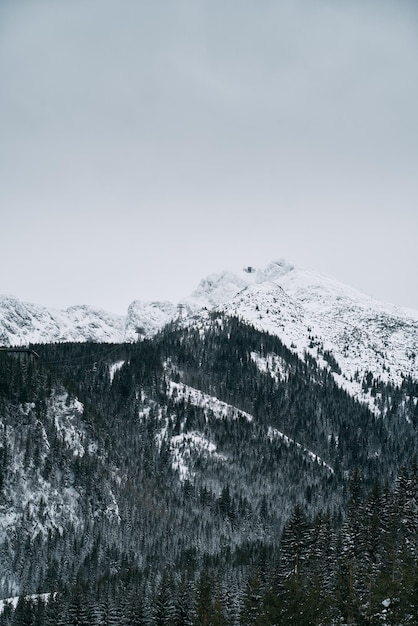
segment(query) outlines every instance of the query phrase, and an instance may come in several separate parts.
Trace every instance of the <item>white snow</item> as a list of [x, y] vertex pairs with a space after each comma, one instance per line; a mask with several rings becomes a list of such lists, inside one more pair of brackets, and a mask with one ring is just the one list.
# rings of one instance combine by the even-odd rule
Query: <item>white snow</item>
[[25, 345], [29, 343], [72, 341], [122, 342], [124, 335], [125, 317], [111, 314], [99, 309], [85, 305], [74, 306], [62, 311], [48, 308], [37, 304], [25, 303], [12, 296], [0, 296], [0, 345]]
[[179, 477], [182, 482], [188, 479], [192, 479], [195, 474], [189, 466], [193, 452], [199, 455], [210, 455], [212, 459], [226, 461], [226, 456], [216, 453], [216, 445], [205, 437], [203, 434], [196, 431], [185, 433], [172, 437], [170, 441], [170, 450], [172, 458], [172, 468], [179, 473]]
[[93, 341], [98, 342], [120, 343], [126, 341], [136, 341], [138, 337], [138, 330], [142, 329], [142, 336], [151, 336], [160, 330], [165, 324], [175, 317], [178, 308], [170, 302], [147, 302], [135, 301], [130, 305], [126, 316], [117, 315], [86, 305], [73, 306], [65, 310], [49, 309], [41, 305], [23, 302], [12, 296], [0, 296], [0, 345], [8, 346], [15, 345], [25, 345], [29, 343], [48, 343], [72, 341], [77, 342]]
[[[0, 600], [0, 616], [4, 610], [6, 605], [9, 605], [16, 609], [19, 600], [19, 596], [12, 596], [14, 597], [7, 598]], [[35, 602], [39, 600], [46, 602], [48, 602], [52, 594], [54, 597], [56, 593], [43, 593], [41, 594], [34, 594], [25, 596], [25, 600], [30, 600]]]
[[189, 402], [193, 405], [204, 409], [207, 416], [207, 411], [211, 411], [216, 418], [221, 419], [238, 419], [242, 417], [248, 421], [253, 421], [253, 416], [237, 408], [222, 401], [215, 397], [182, 383], [176, 383], [169, 380], [169, 388], [173, 397], [179, 401], [183, 399]]
[[212, 274], [201, 281], [196, 289], [188, 298], [184, 298], [181, 303], [189, 312], [194, 313], [198, 312], [202, 309], [211, 309], [229, 301], [238, 293], [248, 286], [249, 278], [240, 277], [231, 272], [226, 271], [219, 274]]
[[250, 353], [251, 358], [261, 372], [269, 374], [276, 382], [279, 380], [286, 380], [288, 373], [288, 367], [286, 362], [279, 356], [273, 353], [268, 354], [264, 357], [255, 351]]
[[306, 352], [316, 359], [321, 367], [331, 368], [324, 358], [324, 352], [329, 351], [336, 360], [341, 370], [341, 374], [333, 373], [337, 383], [349, 393], [378, 412], [374, 399], [362, 390], [362, 379], [368, 371], [384, 382], [402, 383], [402, 375], [409, 375], [418, 381], [418, 312], [383, 303], [367, 296], [356, 290], [320, 273], [296, 268], [283, 261], [270, 264], [263, 272], [258, 272], [253, 283], [227, 303], [217, 308], [224, 313], [236, 316], [259, 329], [278, 336], [288, 348], [294, 351], [303, 359]]
[[272, 440], [276, 438], [282, 439], [288, 446], [293, 445], [297, 447], [305, 456], [309, 458], [313, 461], [324, 467], [333, 474], [334, 472], [333, 468], [328, 464], [322, 460], [319, 456], [310, 450], [294, 440], [290, 438], [280, 431], [272, 427], [268, 427], [268, 432], [267, 434], [269, 439]]
[[77, 399], [71, 399], [66, 392], [58, 395], [53, 395], [49, 403], [48, 410], [54, 419], [57, 432], [59, 436], [73, 452], [74, 456], [84, 456], [85, 452], [85, 433], [80, 426], [80, 418], [84, 411], [84, 405]]
[[127, 314], [124, 331], [124, 341], [134, 341], [146, 337], [150, 337], [159, 331], [166, 324], [176, 317], [177, 313], [177, 307], [170, 302], [166, 301], [147, 302], [136, 300], [130, 304]]
[[[6, 438], [11, 460], [10, 469], [11, 478], [7, 485], [5, 496], [6, 505], [0, 505], [0, 546], [10, 530], [24, 520], [25, 527], [31, 540], [40, 534], [45, 535], [51, 530], [62, 533], [65, 526], [72, 523], [76, 528], [82, 525], [79, 505], [81, 494], [74, 486], [74, 478], [70, 471], [55, 467], [52, 476], [44, 475], [41, 468], [27, 460], [19, 442], [22, 436], [21, 430], [8, 426], [3, 433]], [[86, 449], [91, 454], [98, 453], [98, 445], [85, 431], [83, 420], [84, 406], [79, 400], [58, 389], [52, 392], [46, 406], [46, 419], [55, 426], [57, 437], [67, 446], [74, 456], [84, 456]], [[20, 406], [14, 406], [12, 410], [16, 410], [36, 421], [39, 435], [37, 441], [38, 453], [41, 459], [45, 459], [51, 448], [44, 425], [34, 414], [30, 415], [31, 405], [27, 403]], [[118, 507], [110, 486], [104, 504], [107, 508], [100, 511], [95, 511], [94, 514], [104, 514], [117, 520], [119, 519]]]
[[112, 383], [116, 372], [121, 369], [124, 364], [125, 364], [125, 360], [121, 360], [114, 363], [109, 366], [109, 374], [110, 380]]
[[[181, 480], [193, 477], [193, 473], [190, 469], [188, 462], [193, 451], [205, 452], [215, 458], [222, 460], [227, 458], [217, 453], [215, 443], [209, 441], [202, 433], [190, 432], [174, 436], [170, 440], [170, 449], [173, 467], [179, 474]], [[169, 392], [175, 401], [186, 400], [195, 406], [199, 406], [206, 411], [210, 411], [216, 419], [236, 419], [242, 416], [249, 422], [254, 420], [253, 416], [208, 394], [182, 383], [169, 382]], [[270, 440], [281, 438], [288, 446], [293, 445], [306, 457], [324, 467], [327, 471], [334, 473], [333, 468], [325, 462], [315, 453], [289, 437], [275, 428], [268, 427], [267, 435]], [[254, 358], [261, 367], [267, 367], [269, 362], [276, 364], [281, 368], [280, 358], [275, 355], [269, 355], [267, 359], [262, 359], [254, 353]], [[165, 425], [157, 435], [156, 440], [158, 447], [161, 447], [162, 441], [167, 440], [168, 424], [168, 418]]]
[[[39, 305], [24, 303], [11, 296], [0, 296], [0, 345], [20, 345], [31, 342], [82, 341], [92, 340], [112, 342], [133, 341], [153, 335], [169, 322], [174, 320], [184, 325], [205, 325], [208, 321], [208, 312], [214, 309], [229, 315], [235, 315], [259, 329], [276, 335], [302, 359], [308, 352], [324, 368], [331, 369], [323, 355], [327, 350], [332, 354], [341, 369], [341, 374], [333, 373], [336, 382], [348, 392], [377, 411], [374, 399], [362, 390], [362, 378], [370, 370], [375, 378], [398, 385], [402, 382], [402, 376], [409, 376], [418, 381], [418, 312], [378, 301], [324, 274], [296, 267], [281, 259], [252, 274], [243, 273], [239, 276], [230, 272], [210, 275], [202, 281], [191, 295], [181, 301], [182, 313], [174, 304], [165, 301], [147, 302], [136, 300], [130, 305], [126, 316], [117, 316], [85, 305], [71, 307], [65, 311], [50, 310]], [[258, 367], [265, 366], [258, 360]]]

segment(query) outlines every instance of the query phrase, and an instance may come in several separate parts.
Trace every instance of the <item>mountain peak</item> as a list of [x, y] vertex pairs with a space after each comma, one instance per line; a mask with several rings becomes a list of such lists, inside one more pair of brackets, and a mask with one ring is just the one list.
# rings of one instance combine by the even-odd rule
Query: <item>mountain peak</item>
[[125, 341], [134, 341], [138, 338], [138, 334], [148, 337], [153, 335], [174, 318], [177, 312], [177, 307], [169, 301], [145, 301], [135, 300], [129, 306], [125, 326]]
[[136, 341], [139, 336], [150, 337], [171, 321], [183, 319], [194, 325], [204, 318], [207, 310], [217, 309], [236, 316], [260, 329], [279, 336], [288, 347], [295, 349], [303, 359], [306, 351], [319, 362], [323, 360], [321, 354], [329, 352], [338, 361], [344, 380], [339, 382], [348, 388], [354, 378], [369, 371], [385, 382], [400, 383], [404, 374], [418, 380], [418, 313], [380, 302], [333, 278], [319, 272], [294, 266], [283, 258], [279, 258], [262, 269], [238, 274], [228, 271], [213, 273], [202, 279], [190, 296], [181, 300], [178, 307], [170, 302], [148, 302], [137, 300], [131, 303], [126, 316], [117, 316], [89, 306], [72, 306], [64, 312], [23, 302], [12, 296], [0, 296], [0, 342], [4, 345], [20, 345], [24, 343], [46, 343], [64, 341], [84, 341], [109, 342]]
[[295, 269], [295, 266], [285, 260], [285, 259], [281, 258], [268, 264], [264, 270], [257, 272], [257, 282], [273, 282], [278, 279], [284, 276], [290, 272]]
[[248, 285], [248, 281], [229, 271], [224, 271], [218, 274], [214, 273], [201, 280], [198, 286], [189, 297], [182, 300], [180, 304], [184, 304], [190, 311], [194, 312], [204, 308], [212, 309], [229, 301], [238, 293]]

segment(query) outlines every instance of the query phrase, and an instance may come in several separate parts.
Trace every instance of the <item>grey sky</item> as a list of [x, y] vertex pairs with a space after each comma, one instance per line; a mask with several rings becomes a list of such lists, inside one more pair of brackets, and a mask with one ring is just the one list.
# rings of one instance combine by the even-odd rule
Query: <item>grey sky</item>
[[418, 4], [412, 1], [298, 0], [1, 0], [0, 5], [0, 199], [2, 242], [0, 250], [0, 293], [11, 293], [23, 299], [59, 307], [84, 302], [122, 313], [133, 299], [178, 299], [189, 294], [204, 275], [224, 269], [241, 270], [243, 265], [261, 266], [278, 257], [325, 272], [376, 297], [418, 309], [416, 270], [418, 263]]

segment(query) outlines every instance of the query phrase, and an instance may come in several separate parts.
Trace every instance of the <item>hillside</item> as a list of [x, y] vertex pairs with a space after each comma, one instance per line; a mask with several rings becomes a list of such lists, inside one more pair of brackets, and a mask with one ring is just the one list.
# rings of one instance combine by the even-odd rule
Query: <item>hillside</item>
[[[416, 329], [414, 314], [380, 304], [323, 276], [311, 274], [279, 262], [241, 282], [228, 273], [203, 282], [180, 310], [172, 305], [132, 304], [127, 320], [101, 316], [96, 330], [107, 338], [100, 342], [87, 340], [82, 333], [93, 322], [89, 311], [77, 312], [79, 332], [72, 341], [44, 341], [51, 319], [43, 308], [34, 315], [10, 299], [2, 311], [10, 317], [9, 333], [36, 327], [41, 339], [30, 346], [38, 354], [0, 351], [0, 593], [2, 597], [60, 592], [47, 608], [44, 599], [21, 601], [3, 609], [0, 624], [21, 624], [23, 612], [45, 611], [38, 623], [73, 623], [77, 614], [78, 623], [131, 623], [145, 626], [218, 623], [234, 626], [286, 624], [344, 624], [376, 614], [376, 623], [412, 623], [418, 533], [416, 456], [418, 452], [418, 384], [413, 354]], [[130, 341], [110, 341], [110, 325], [118, 333], [131, 329]], [[358, 335], [347, 330], [354, 319], [363, 332]], [[297, 609], [289, 599], [298, 597], [299, 621], [293, 622]], [[397, 570], [396, 584], [386, 573]]]
[[5, 346], [63, 341], [91, 341], [116, 343], [136, 340], [140, 337], [152, 337], [168, 323], [180, 319], [185, 325], [197, 326], [212, 309], [236, 316], [260, 329], [278, 336], [285, 344], [302, 358], [307, 351], [321, 366], [327, 367], [328, 360], [332, 359], [334, 377], [337, 383], [350, 394], [373, 407], [375, 403], [363, 390], [363, 380], [372, 376], [375, 383], [400, 385], [406, 375], [418, 380], [418, 312], [377, 301], [334, 279], [310, 270], [295, 267], [283, 260], [272, 263], [263, 270], [239, 276], [227, 271], [204, 278], [194, 292], [177, 305], [164, 301], [154, 302], [132, 301], [125, 316], [117, 316], [86, 305], [71, 307], [64, 311], [51, 311], [42, 306], [19, 302], [16, 298], [0, 296], [0, 343]]

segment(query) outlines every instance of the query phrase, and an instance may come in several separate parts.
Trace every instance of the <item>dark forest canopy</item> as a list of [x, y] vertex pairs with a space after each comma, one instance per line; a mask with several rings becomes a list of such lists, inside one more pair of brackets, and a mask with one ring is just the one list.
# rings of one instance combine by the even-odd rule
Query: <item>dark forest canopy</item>
[[[417, 565], [417, 470], [413, 460], [417, 452], [417, 383], [406, 377], [400, 387], [385, 386], [371, 376], [363, 382], [366, 390], [379, 395], [381, 414], [373, 413], [335, 385], [331, 353], [327, 357], [330, 367], [323, 370], [308, 356], [302, 361], [276, 338], [233, 319], [215, 315], [200, 329], [170, 325], [152, 339], [132, 344], [54, 344], [29, 346], [41, 357], [37, 360], [26, 354], [0, 354], [0, 580], [2, 597], [22, 594], [15, 612], [9, 607], [2, 613], [2, 624], [38, 623], [193, 624], [309, 624], [416, 623]], [[23, 600], [26, 594], [58, 592], [49, 602]], [[270, 365], [260, 369], [258, 359]]]

